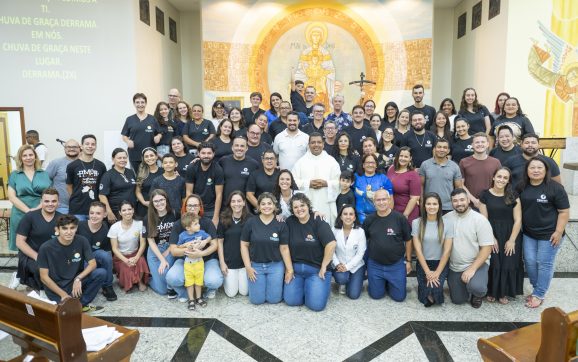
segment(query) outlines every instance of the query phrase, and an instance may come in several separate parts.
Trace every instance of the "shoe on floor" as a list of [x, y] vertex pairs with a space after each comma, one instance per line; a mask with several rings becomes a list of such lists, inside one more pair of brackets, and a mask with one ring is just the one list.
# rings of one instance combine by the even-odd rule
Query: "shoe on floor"
[[477, 309], [481, 307], [483, 302], [483, 298], [474, 296], [472, 296], [471, 301], [471, 306], [476, 309]]
[[179, 297], [178, 300], [180, 303], [184, 303], [188, 302], [188, 299], [187, 298], [183, 298]]
[[15, 272], [13, 272], [11, 278], [8, 288], [16, 290], [20, 284], [20, 278], [17, 277], [17, 273]]
[[91, 315], [96, 315], [101, 313], [104, 311], [104, 307], [100, 306], [88, 305], [82, 307], [82, 312]]
[[117, 300], [117, 296], [112, 286], [107, 286], [109, 287], [103, 287], [102, 289], [102, 293], [107, 300], [108, 301], [115, 301]]
[[168, 289], [167, 294], [167, 298], [169, 299], [173, 299], [177, 298], [178, 295], [176, 291], [172, 289]]
[[188, 300], [188, 307], [187, 305], [188, 310], [194, 311], [196, 308], [195, 304], [195, 300]]
[[342, 295], [346, 294], [346, 285], [339, 285], [339, 294], [343, 294]]
[[207, 306], [207, 302], [200, 298], [199, 298], [194, 302], [198, 305], [202, 307], [206, 307]]
[[207, 290], [205, 293], [205, 298], [210, 299], [214, 299], [216, 296], [216, 290]]

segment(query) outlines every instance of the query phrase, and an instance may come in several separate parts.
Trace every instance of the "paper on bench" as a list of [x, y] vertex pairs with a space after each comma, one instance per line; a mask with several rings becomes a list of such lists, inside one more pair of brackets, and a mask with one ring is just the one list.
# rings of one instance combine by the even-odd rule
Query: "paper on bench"
[[109, 327], [105, 325], [91, 328], [82, 329], [82, 333], [86, 344], [87, 352], [94, 352], [99, 351], [104, 348], [109, 344], [123, 335], [123, 334], [119, 332], [113, 327]]
[[36, 292], [37, 291], [32, 290], [27, 296], [50, 304], [57, 304], [56, 302], [43, 297]]

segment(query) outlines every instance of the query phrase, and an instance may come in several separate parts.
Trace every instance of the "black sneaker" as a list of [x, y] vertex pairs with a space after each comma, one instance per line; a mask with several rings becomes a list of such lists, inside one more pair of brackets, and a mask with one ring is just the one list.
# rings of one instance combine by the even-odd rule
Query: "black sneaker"
[[87, 305], [83, 307], [82, 308], [82, 313], [85, 313], [89, 315], [96, 315], [101, 313], [104, 311], [104, 307], [100, 306]]
[[171, 289], [168, 289], [167, 294], [167, 298], [169, 299], [173, 299], [177, 298], [178, 295], [176, 291]]
[[102, 289], [102, 293], [107, 300], [108, 301], [115, 301], [117, 300], [117, 296], [112, 286], [108, 286], [110, 287], [103, 287]]
[[471, 306], [476, 309], [477, 309], [481, 307], [483, 302], [483, 298], [474, 296], [472, 296], [471, 301]]

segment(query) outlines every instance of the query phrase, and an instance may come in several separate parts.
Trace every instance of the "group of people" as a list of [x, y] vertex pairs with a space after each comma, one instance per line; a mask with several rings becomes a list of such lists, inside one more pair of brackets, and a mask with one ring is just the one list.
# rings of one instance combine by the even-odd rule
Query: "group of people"
[[350, 115], [344, 111], [344, 96], [334, 95], [331, 113], [320, 103], [314, 103], [315, 89], [294, 80], [289, 103], [278, 93], [271, 93], [269, 110], [261, 110], [262, 94], [251, 93], [251, 107], [227, 109], [221, 100], [214, 103], [210, 119], [205, 119], [202, 105], [183, 102], [177, 89], [170, 89], [168, 102], [158, 102], [153, 116], [146, 113], [147, 97], [139, 92], [132, 98], [137, 113], [128, 117], [121, 132], [128, 149], [115, 148], [110, 169], [94, 157], [98, 138], [90, 133], [64, 144], [65, 157], [51, 161], [43, 171], [34, 144], [22, 145], [16, 158], [17, 168], [10, 176], [8, 196], [13, 205], [10, 233], [10, 248], [19, 250], [18, 270], [10, 286], [21, 283], [37, 290], [44, 289], [48, 298], [56, 301], [70, 297], [80, 297], [84, 311], [95, 313], [103, 309], [90, 304], [100, 290], [109, 302], [118, 299], [113, 287], [114, 274], [124, 292], [148, 289], [185, 303], [190, 310], [205, 306], [222, 285], [226, 296], [248, 295], [251, 304], [280, 303], [322, 311], [329, 301], [332, 277], [339, 286], [339, 292], [355, 300], [361, 295], [365, 278], [369, 297], [379, 299], [388, 296], [399, 303], [406, 298], [406, 282], [415, 254], [419, 301], [427, 307], [444, 302], [444, 286], [447, 280], [452, 302], [480, 308], [483, 300], [505, 304], [523, 292], [524, 269], [534, 290], [525, 299], [528, 308], [541, 306], [553, 275], [555, 255], [560, 248], [569, 214], [569, 204], [555, 161], [539, 153], [539, 139], [515, 98], [501, 92], [492, 113], [478, 102], [474, 88], [464, 90], [459, 112], [450, 98], [443, 99], [439, 111], [423, 103], [424, 87], [417, 84], [412, 91], [415, 104], [400, 110], [393, 101], [386, 104], [382, 119], [373, 100], [354, 106]]

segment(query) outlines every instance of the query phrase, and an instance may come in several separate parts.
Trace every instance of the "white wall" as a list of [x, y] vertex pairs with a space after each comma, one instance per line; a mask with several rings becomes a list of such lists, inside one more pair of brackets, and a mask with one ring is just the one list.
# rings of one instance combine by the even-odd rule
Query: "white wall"
[[[499, 15], [488, 21], [489, 0], [482, 0], [482, 25], [471, 31], [472, 7], [480, 0], [464, 0], [455, 7], [453, 13], [454, 20], [453, 24], [452, 75], [452, 96], [458, 108], [461, 100], [463, 90], [468, 87], [474, 87], [477, 92], [479, 101], [492, 110], [497, 94], [505, 90], [505, 73], [506, 51], [508, 24], [508, 0], [501, 0], [501, 11]], [[467, 10], [466, 35], [457, 40], [458, 17]]]
[[[181, 59], [182, 69], [182, 89], [183, 99], [191, 104], [196, 103], [203, 104], [203, 70], [201, 13], [199, 9], [191, 12], [182, 12], [180, 15], [180, 20], [179, 24], [180, 28]], [[210, 110], [205, 109], [205, 117], [210, 117]]]
[[434, 8], [433, 19], [433, 43], [432, 66], [432, 105], [437, 109], [442, 99], [452, 96], [452, 72], [453, 62], [452, 57], [453, 51], [454, 25], [454, 13], [453, 8]]

